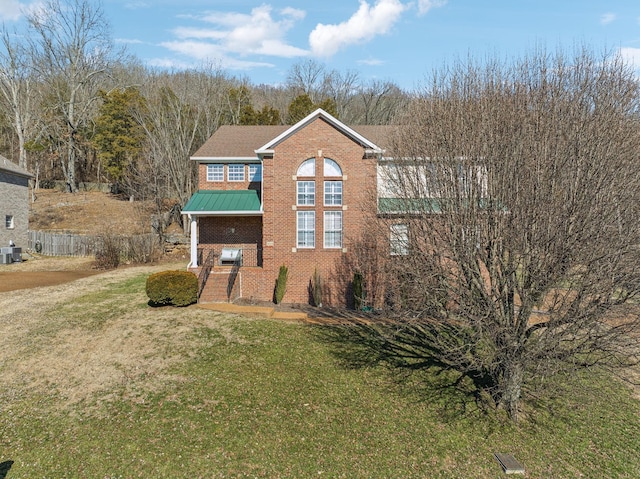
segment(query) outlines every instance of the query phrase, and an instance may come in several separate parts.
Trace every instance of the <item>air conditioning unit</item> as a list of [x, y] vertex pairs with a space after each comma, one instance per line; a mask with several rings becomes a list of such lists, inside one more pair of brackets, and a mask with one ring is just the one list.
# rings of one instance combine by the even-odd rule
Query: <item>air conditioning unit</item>
[[22, 252], [22, 248], [18, 247], [13, 247], [12, 250], [13, 250], [12, 255], [14, 263], [15, 262], [21, 262], [22, 260], [22, 256], [21, 258]]
[[9, 253], [0, 253], [0, 264], [11, 264], [13, 261], [13, 255]]
[[219, 260], [219, 265], [242, 265], [242, 249], [222, 248]]

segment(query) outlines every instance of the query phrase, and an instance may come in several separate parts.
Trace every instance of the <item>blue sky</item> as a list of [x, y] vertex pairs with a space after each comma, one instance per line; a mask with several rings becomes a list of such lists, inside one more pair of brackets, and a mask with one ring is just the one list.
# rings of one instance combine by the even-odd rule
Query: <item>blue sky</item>
[[[362, 79], [392, 80], [405, 89], [419, 88], [432, 70], [458, 57], [497, 55], [504, 57], [516, 56], [541, 45], [553, 50], [559, 45], [570, 48], [576, 44], [588, 44], [597, 49], [620, 50], [625, 57], [640, 65], [640, 0], [313, 0], [104, 0], [102, 5], [111, 25], [114, 39], [148, 65], [173, 69], [198, 66], [211, 61], [234, 75], [247, 77], [254, 83], [278, 84], [284, 82], [291, 64], [311, 58], [341, 72], [357, 71]], [[17, 0], [0, 0], [0, 19], [7, 25], [20, 21], [20, 8], [30, 8], [35, 4]]]

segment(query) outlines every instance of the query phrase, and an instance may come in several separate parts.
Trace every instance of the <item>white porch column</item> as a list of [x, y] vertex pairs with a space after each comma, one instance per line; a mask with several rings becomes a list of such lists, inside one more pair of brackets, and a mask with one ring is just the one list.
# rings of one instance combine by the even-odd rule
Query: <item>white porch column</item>
[[198, 235], [197, 220], [197, 216], [189, 214], [189, 218], [191, 222], [190, 233], [190, 240], [191, 238], [190, 247], [190, 267], [194, 268], [198, 267]]

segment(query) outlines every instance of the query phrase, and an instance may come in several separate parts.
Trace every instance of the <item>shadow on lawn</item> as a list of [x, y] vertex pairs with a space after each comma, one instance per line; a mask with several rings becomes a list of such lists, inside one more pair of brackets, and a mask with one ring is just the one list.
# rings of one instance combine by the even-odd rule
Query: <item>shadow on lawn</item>
[[8, 460], [7, 461], [1, 462], [0, 465], [0, 479], [5, 479], [14, 462], [15, 461]]
[[397, 387], [397, 391], [413, 401], [427, 402], [437, 407], [442, 420], [459, 420], [461, 416], [485, 414], [495, 410], [495, 405], [489, 395], [484, 392], [481, 378], [473, 377], [472, 373], [463, 373], [456, 371], [448, 365], [438, 360], [429, 348], [428, 338], [420, 335], [428, 335], [429, 331], [419, 328], [405, 328], [402, 323], [382, 319], [372, 315], [357, 315], [349, 311], [332, 311], [325, 321], [317, 321], [323, 326], [314, 328], [314, 333], [318, 339], [330, 345], [332, 353], [339, 361], [342, 367], [353, 369], [377, 367], [386, 372], [392, 383]]

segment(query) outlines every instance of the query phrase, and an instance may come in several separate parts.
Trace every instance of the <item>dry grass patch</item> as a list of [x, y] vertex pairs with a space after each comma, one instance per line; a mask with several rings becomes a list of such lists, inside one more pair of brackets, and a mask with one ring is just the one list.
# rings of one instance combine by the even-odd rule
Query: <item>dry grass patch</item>
[[6, 347], [0, 349], [0, 359], [5, 389], [40, 394], [56, 394], [65, 399], [61, 404], [73, 404], [97, 397], [109, 400], [117, 389], [133, 399], [142, 394], [154, 390], [156, 384], [178, 379], [165, 373], [174, 364], [189, 356], [190, 345], [196, 347], [191, 338], [194, 327], [211, 327], [221, 316], [193, 307], [176, 315], [176, 308], [149, 308], [144, 294], [136, 284], [143, 282], [147, 274], [166, 267], [139, 267], [101, 274], [62, 285], [0, 294], [0, 327]]

